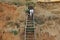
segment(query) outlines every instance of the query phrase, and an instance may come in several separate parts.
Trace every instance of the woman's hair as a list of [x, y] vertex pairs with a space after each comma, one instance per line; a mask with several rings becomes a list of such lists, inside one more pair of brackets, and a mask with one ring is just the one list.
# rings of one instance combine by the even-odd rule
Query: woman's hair
[[28, 6], [28, 9], [34, 9], [33, 6]]

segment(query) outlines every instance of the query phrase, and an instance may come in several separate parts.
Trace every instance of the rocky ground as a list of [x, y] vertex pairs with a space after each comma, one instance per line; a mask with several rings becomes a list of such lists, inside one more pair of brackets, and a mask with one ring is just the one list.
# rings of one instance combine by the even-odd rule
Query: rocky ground
[[[35, 22], [36, 32], [36, 36], [37, 40], [59, 40], [60, 38], [60, 3], [38, 3], [40, 4], [36, 4], [35, 9], [34, 18], [35, 16]], [[25, 6], [21, 6], [17, 7], [16, 5], [11, 5], [7, 3], [0, 3], [0, 40], [23, 40], [24, 38], [24, 32], [25, 22], [26, 16], [25, 9], [26, 7]]]

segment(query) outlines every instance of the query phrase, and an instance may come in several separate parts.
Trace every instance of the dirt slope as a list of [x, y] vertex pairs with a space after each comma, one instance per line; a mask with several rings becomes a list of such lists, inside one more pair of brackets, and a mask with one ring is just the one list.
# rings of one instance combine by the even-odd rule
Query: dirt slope
[[[36, 36], [37, 40], [60, 40], [60, 3], [40, 3], [42, 4], [37, 5], [39, 4], [36, 5], [35, 10], [35, 16], [34, 14], [35, 20], [36, 32]], [[15, 5], [10, 5], [6, 3], [0, 3], [0, 39], [3, 40], [23, 40], [24, 36], [23, 38], [24, 34], [25, 21], [26, 15], [24, 10], [25, 8], [25, 6], [22, 6], [18, 7]], [[13, 35], [15, 34], [10, 31], [15, 30], [19, 33], [17, 35]]]
[[[0, 36], [1, 40], [20, 40], [20, 38], [23, 38], [21, 40], [24, 38], [20, 37], [22, 35], [24, 34], [22, 34], [24, 30], [23, 31], [24, 27], [23, 29], [24, 25], [25, 21], [24, 23], [25, 17], [25, 13], [23, 12], [24, 10], [24, 6], [18, 7], [14, 5], [10, 5], [7, 3], [0, 3]], [[15, 35], [12, 33], [10, 33], [14, 30], [15, 30], [19, 33], [16, 35]]]
[[[41, 3], [38, 5], [36, 5], [36, 11], [35, 9], [36, 13], [35, 14], [36, 18], [35, 16], [36, 20], [35, 18], [36, 24], [36, 29], [37, 33], [36, 31], [37, 39], [38, 40], [60, 40], [60, 22], [59, 24], [60, 20], [60, 3]], [[39, 32], [38, 30], [39, 28]], [[37, 14], [38, 14], [38, 15], [37, 16]]]

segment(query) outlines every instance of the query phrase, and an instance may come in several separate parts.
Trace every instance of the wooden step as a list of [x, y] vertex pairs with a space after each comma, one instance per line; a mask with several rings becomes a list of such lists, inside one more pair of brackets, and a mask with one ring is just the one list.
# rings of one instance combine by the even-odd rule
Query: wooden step
[[28, 30], [34, 30], [34, 28], [25, 28]]
[[33, 34], [35, 32], [25, 32], [28, 33], [32, 33]]
[[27, 24], [33, 24], [33, 22], [27, 22]]
[[31, 38], [29, 38], [31, 39], [27, 38], [26, 40], [36, 40]]
[[33, 20], [27, 20], [27, 22], [33, 22]]
[[26, 38], [34, 38], [34, 34], [32, 35], [26, 35]]
[[31, 32], [31, 33], [26, 32], [27, 35], [33, 35], [35, 33]]
[[33, 32], [35, 31], [28, 30], [25, 32]]
[[32, 17], [28, 17], [27, 21], [28, 20], [33, 20], [33, 18]]
[[27, 27], [34, 27], [34, 25], [28, 24]]
[[33, 37], [31, 36], [26, 36], [26, 38], [32, 38], [33, 40], [34, 36]]
[[33, 23], [27, 23], [27, 25], [33, 25]]
[[27, 35], [31, 35], [35, 33], [33, 32], [26, 32]]
[[30, 24], [28, 25], [26, 26], [28, 27], [34, 27], [34, 26]]

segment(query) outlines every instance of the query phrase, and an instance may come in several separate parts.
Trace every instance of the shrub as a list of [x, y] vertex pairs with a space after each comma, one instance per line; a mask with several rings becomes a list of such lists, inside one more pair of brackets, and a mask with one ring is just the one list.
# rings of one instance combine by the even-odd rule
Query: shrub
[[11, 2], [15, 5], [20, 6], [25, 5], [21, 2]]
[[33, 2], [26, 2], [26, 6], [32, 5], [34, 8], [35, 4], [34, 2]]
[[18, 33], [18, 31], [15, 30], [11, 32], [14, 34], [15, 35], [19, 34]]
[[25, 12], [28, 13], [29, 13], [29, 9], [25, 9]]

